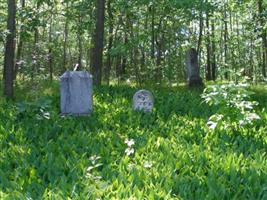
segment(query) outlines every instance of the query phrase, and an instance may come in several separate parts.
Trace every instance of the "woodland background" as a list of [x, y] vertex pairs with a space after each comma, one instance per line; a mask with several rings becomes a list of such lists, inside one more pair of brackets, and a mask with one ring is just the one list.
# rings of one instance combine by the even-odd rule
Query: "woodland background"
[[[99, 0], [95, 1], [79, 0], [68, 0], [56, 1], [46, 0], [21, 1], [9, 0], [9, 7], [11, 27], [7, 29], [8, 10], [6, 1], [0, 0], [0, 9], [0, 68], [10, 69], [14, 65], [12, 74], [14, 80], [27, 79], [35, 80], [42, 79], [52, 79], [59, 76], [67, 69], [71, 70], [76, 68], [90, 71], [94, 76], [94, 83], [100, 85], [102, 81], [107, 84], [111, 82], [119, 83], [127, 80], [140, 85], [144, 83], [169, 85], [182, 83], [186, 81], [185, 53], [191, 47], [197, 48], [202, 77], [207, 80], [232, 80], [236, 81], [241, 77], [245, 77], [249, 80], [255, 82], [263, 81], [266, 77], [267, 59], [267, 38], [266, 34], [267, 24], [267, 2], [262, 0], [142, 0], [131, 1], [119, 0]], [[4, 65], [5, 44], [15, 38], [14, 43], [8, 43], [14, 53], [6, 52], [7, 60], [11, 60]], [[12, 84], [9, 77], [6, 84]], [[6, 77], [11, 76], [7, 69]]]

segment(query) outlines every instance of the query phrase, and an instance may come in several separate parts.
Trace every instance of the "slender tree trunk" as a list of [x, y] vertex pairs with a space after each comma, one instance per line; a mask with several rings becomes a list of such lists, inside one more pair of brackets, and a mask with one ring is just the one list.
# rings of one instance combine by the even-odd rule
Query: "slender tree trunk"
[[241, 51], [240, 36], [240, 30], [238, 14], [235, 15], [235, 21], [236, 25], [237, 29], [236, 27], [237, 44], [237, 48], [238, 58], [240, 66], [243, 66], [244, 64], [243, 58], [241, 56]]
[[198, 61], [200, 67], [201, 65], [202, 52], [201, 48], [203, 35], [204, 24], [203, 13], [203, 1], [201, 1], [200, 9], [199, 18], [199, 35], [198, 40], [197, 49]]
[[154, 60], [155, 56], [155, 8], [154, 3], [149, 7], [149, 11], [150, 11], [152, 16], [151, 21], [151, 59]]
[[197, 50], [198, 54], [199, 54], [201, 46], [203, 33], [203, 22], [202, 11], [201, 13], [199, 25], [199, 35], [198, 39]]
[[207, 41], [206, 45], [207, 51], [207, 61], [206, 76], [206, 80], [208, 80], [208, 81], [212, 79], [211, 64], [211, 52], [210, 37], [210, 33], [209, 18], [209, 13], [205, 14], [207, 15], [206, 17], [206, 21], [207, 35], [206, 33]]
[[212, 60], [211, 64], [212, 70], [212, 80], [215, 81], [216, 79], [216, 51], [215, 36], [215, 21], [213, 18], [211, 27], [212, 35]]
[[[125, 79], [126, 74], [127, 60], [127, 53], [124, 53], [122, 57], [121, 65], [120, 70], [121, 68], [120, 75], [121, 81], [124, 81]], [[124, 34], [124, 46], [127, 46], [128, 42], [129, 41], [127, 32], [128, 28], [128, 23], [126, 23], [126, 28]], [[126, 20], [128, 20], [127, 17], [126, 15]]]
[[263, 6], [263, 2], [262, 0], [258, 0], [258, 10], [260, 17], [260, 22], [262, 33], [261, 32], [262, 42], [262, 58], [263, 62], [262, 67], [262, 74], [265, 78], [266, 77], [267, 61], [267, 33], [265, 28], [264, 30], [265, 23], [266, 23], [262, 15], [263, 15], [263, 13], [265, 9]]
[[82, 17], [83, 16], [79, 15], [78, 24], [79, 22], [79, 27], [77, 32], [78, 46], [78, 61], [77, 65], [78, 63], [76, 70], [78, 71], [82, 70], [83, 66], [82, 65], [82, 57], [83, 53], [82, 42], [82, 30], [81, 32], [82, 26]]
[[13, 98], [13, 90], [14, 70], [15, 48], [16, 27], [16, 0], [8, 0], [8, 11], [7, 28], [10, 32], [7, 37], [5, 48], [4, 67], [3, 79], [4, 81], [4, 95], [8, 98]]
[[144, 71], [144, 70], [146, 63], [146, 56], [144, 44], [142, 44], [141, 47], [141, 51], [140, 66], [140, 71], [139, 75], [140, 79], [140, 85], [143, 81], [142, 71], [143, 73]]
[[107, 59], [107, 63], [105, 73], [105, 80], [107, 81], [107, 85], [109, 85], [110, 81], [110, 74], [112, 63], [111, 51], [113, 44], [113, 32], [114, 28], [113, 21], [113, 14], [111, 8], [111, 1], [113, 0], [108, 0], [107, 5], [107, 9], [109, 20], [109, 27], [108, 44], [108, 48]]
[[52, 14], [51, 18], [49, 30], [49, 43], [48, 56], [48, 60], [49, 72], [49, 76], [51, 83], [53, 79], [53, 63], [52, 48], [52, 28], [53, 16]]
[[[19, 38], [19, 42], [17, 48], [16, 60], [14, 72], [14, 80], [16, 80], [17, 75], [19, 68], [22, 64], [21, 60], [20, 62], [22, 56], [22, 52], [23, 44], [22, 35], [23, 31], [24, 30], [20, 29]], [[21, 8], [24, 9], [25, 7], [25, 0], [21, 0]], [[22, 24], [25, 22], [21, 21]]]
[[[64, 37], [63, 52], [63, 63], [62, 70], [63, 72], [67, 70], [67, 50], [68, 34], [68, 17], [66, 16], [65, 18], [66, 22], [65, 20], [64, 31]], [[68, 12], [68, 2], [67, 5], [66, 10], [67, 8], [66, 15]]]
[[162, 20], [160, 20], [159, 27], [157, 31], [158, 32], [156, 41], [157, 47], [157, 53], [156, 62], [156, 66], [155, 81], [158, 83], [160, 83], [162, 78], [162, 71], [161, 67], [162, 61], [162, 56], [164, 40], [164, 32], [162, 28]]
[[224, 62], [226, 71], [224, 75], [225, 77], [223, 78], [228, 79], [229, 79], [229, 74], [228, 69], [229, 71], [228, 60], [228, 27], [227, 16], [227, 12], [226, 7], [228, 2], [225, 2], [224, 11]]
[[[32, 54], [32, 63], [31, 78], [32, 82], [34, 78], [34, 75], [38, 74], [37, 73], [38, 68], [37, 70], [38, 56], [39, 58], [38, 51], [39, 51], [38, 46], [39, 34], [38, 27], [35, 27], [34, 32], [34, 46]], [[39, 9], [39, 6], [37, 6], [37, 9]]]
[[95, 40], [93, 56], [93, 68], [94, 84], [99, 85], [101, 85], [102, 71], [103, 58], [102, 60], [103, 55], [104, 29], [105, 9], [105, 0], [97, 0], [96, 28], [95, 31]]

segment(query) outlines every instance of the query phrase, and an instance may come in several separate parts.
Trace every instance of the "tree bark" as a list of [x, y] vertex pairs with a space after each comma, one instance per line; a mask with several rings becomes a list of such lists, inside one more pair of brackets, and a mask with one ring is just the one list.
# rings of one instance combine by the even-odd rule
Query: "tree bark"
[[83, 53], [82, 42], [82, 17], [83, 16], [79, 15], [79, 20], [78, 18], [79, 24], [79, 25], [77, 33], [78, 45], [78, 61], [77, 65], [78, 63], [76, 70], [78, 71], [82, 70], [83, 66], [82, 65], [82, 57]]
[[107, 81], [107, 85], [109, 85], [110, 81], [110, 74], [112, 63], [111, 53], [111, 49], [113, 45], [113, 29], [114, 31], [113, 22], [113, 15], [111, 7], [111, 0], [108, 0], [107, 4], [107, 8], [108, 16], [110, 21], [109, 22], [109, 28], [108, 45], [107, 62], [107, 64], [105, 72], [105, 80]]
[[101, 85], [102, 72], [103, 56], [103, 48], [104, 30], [105, 10], [105, 0], [97, 0], [97, 8], [96, 19], [95, 38], [93, 56], [93, 63], [92, 70], [94, 79], [94, 84], [97, 85]]
[[265, 29], [264, 28], [265, 23], [266, 23], [262, 15], [263, 15], [263, 13], [265, 9], [263, 6], [263, 2], [262, 0], [258, 0], [258, 10], [260, 19], [260, 23], [262, 32], [261, 34], [262, 40], [262, 58], [263, 62], [262, 67], [262, 73], [263, 77], [266, 77], [267, 61], [267, 33]]
[[52, 14], [49, 28], [49, 43], [48, 56], [48, 60], [49, 72], [49, 76], [51, 83], [53, 79], [53, 63], [52, 48], [52, 28], [53, 16]]
[[[23, 31], [24, 30], [20, 29], [19, 37], [19, 41], [17, 49], [16, 60], [14, 72], [14, 80], [16, 80], [17, 75], [19, 68], [22, 64], [21, 60], [20, 62], [22, 56], [22, 52], [23, 44], [22, 35]], [[25, 7], [25, 0], [21, 0], [21, 8], [24, 9]], [[25, 22], [21, 21], [22, 24]]]
[[154, 60], [155, 56], [155, 8], [153, 3], [149, 9], [152, 15], [151, 24], [151, 59]]
[[226, 7], [228, 2], [225, 2], [224, 11], [224, 62], [226, 71], [224, 75], [225, 80], [226, 79], [229, 79], [229, 72], [226, 70], [229, 70], [228, 61], [228, 27], [227, 16], [227, 12]]
[[206, 35], [207, 39], [206, 43], [207, 53], [207, 61], [206, 76], [206, 80], [208, 81], [212, 79], [211, 66], [211, 52], [210, 37], [210, 33], [209, 18], [209, 13], [207, 13], [206, 16], [206, 23], [207, 33]]
[[16, 24], [16, 0], [8, 0], [8, 11], [7, 28], [10, 32], [7, 37], [5, 48], [4, 67], [3, 79], [4, 81], [4, 95], [8, 98], [13, 98], [14, 92], [13, 84], [14, 76], [14, 69], [15, 49], [16, 27], [15, 22]]
[[157, 83], [161, 83], [162, 75], [162, 65], [161, 67], [162, 59], [163, 50], [164, 40], [164, 28], [162, 28], [162, 20], [161, 18], [159, 25], [157, 32], [158, 32], [156, 40], [157, 48], [156, 66], [155, 78], [155, 82]]
[[68, 34], [68, 14], [67, 16], [68, 12], [68, 3], [67, 1], [65, 17], [64, 33], [64, 37], [63, 52], [63, 60], [62, 73], [64, 73], [67, 69], [67, 50]]
[[215, 36], [215, 21], [213, 18], [211, 28], [212, 34], [211, 32], [212, 42], [212, 52], [211, 50], [212, 58], [211, 66], [212, 68], [212, 80], [215, 81], [216, 79], [216, 51]]

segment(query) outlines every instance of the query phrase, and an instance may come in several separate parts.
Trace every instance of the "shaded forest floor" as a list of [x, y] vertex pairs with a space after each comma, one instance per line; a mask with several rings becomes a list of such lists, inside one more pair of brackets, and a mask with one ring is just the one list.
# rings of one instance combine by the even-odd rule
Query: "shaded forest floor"
[[[41, 83], [36, 85], [24, 85], [17, 88], [17, 101], [12, 103], [0, 98], [0, 199], [123, 199], [267, 199], [267, 92], [263, 87], [254, 88], [257, 94], [252, 97], [259, 102], [258, 111], [262, 119], [253, 128], [227, 129], [215, 132], [208, 129], [206, 125], [208, 118], [216, 112], [216, 108], [203, 104], [200, 95], [202, 91], [188, 90], [184, 87], [170, 88], [150, 88], [155, 97], [155, 108], [151, 114], [133, 111], [131, 107], [132, 96], [138, 89], [127, 86], [102, 87], [94, 89], [94, 111], [91, 116], [78, 118], [66, 117], [62, 118], [59, 114], [59, 88], [57, 83], [49, 85]], [[132, 149], [135, 153], [127, 155]]]

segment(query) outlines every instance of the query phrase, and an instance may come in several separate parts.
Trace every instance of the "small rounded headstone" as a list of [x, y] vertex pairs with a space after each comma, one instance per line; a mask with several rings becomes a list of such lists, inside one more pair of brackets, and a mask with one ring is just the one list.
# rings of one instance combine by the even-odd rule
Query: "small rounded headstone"
[[136, 110], [147, 112], [151, 112], [153, 108], [154, 103], [154, 99], [152, 93], [150, 91], [146, 90], [140, 90], [136, 92], [133, 97], [133, 109]]

